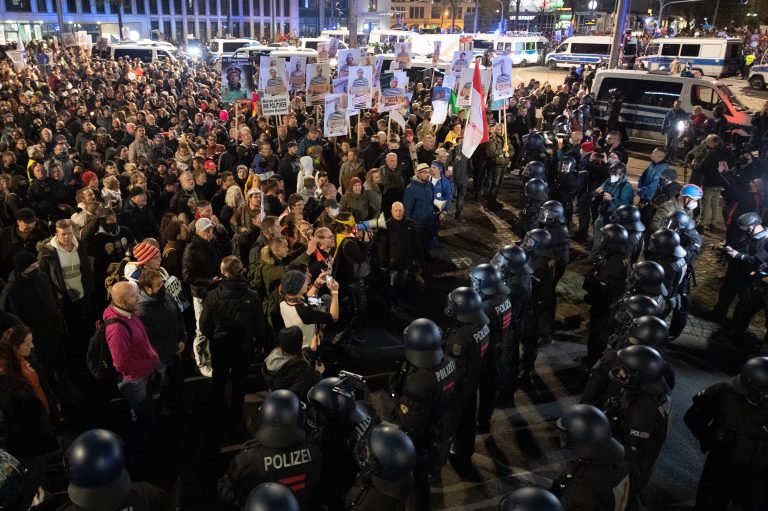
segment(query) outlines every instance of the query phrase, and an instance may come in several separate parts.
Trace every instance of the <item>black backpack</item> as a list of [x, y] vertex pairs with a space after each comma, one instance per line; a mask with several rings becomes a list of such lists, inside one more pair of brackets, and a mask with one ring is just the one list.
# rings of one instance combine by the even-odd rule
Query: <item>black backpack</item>
[[106, 338], [106, 329], [108, 325], [117, 323], [123, 326], [130, 332], [128, 324], [117, 318], [112, 318], [105, 321], [96, 321], [96, 329], [89, 341], [86, 357], [86, 365], [90, 373], [97, 380], [102, 381], [117, 380], [117, 372], [114, 367], [111, 353]]

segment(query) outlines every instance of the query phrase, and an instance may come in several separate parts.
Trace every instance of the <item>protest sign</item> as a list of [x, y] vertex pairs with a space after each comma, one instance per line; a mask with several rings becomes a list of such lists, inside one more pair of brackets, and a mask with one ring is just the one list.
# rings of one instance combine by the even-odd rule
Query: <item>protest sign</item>
[[325, 103], [324, 116], [324, 136], [344, 136], [348, 134], [347, 99], [347, 94], [327, 94], [324, 99]]
[[493, 59], [492, 64], [492, 74], [493, 78], [492, 97], [494, 101], [512, 97], [514, 93], [512, 85], [511, 71], [512, 69], [512, 62], [510, 56], [498, 56]]
[[331, 88], [330, 73], [330, 66], [327, 64], [308, 64], [307, 69], [307, 82], [306, 86], [307, 94], [307, 102], [311, 105], [322, 105], [324, 96], [329, 93]]
[[295, 56], [290, 58], [288, 66], [289, 72], [289, 87], [291, 91], [297, 91], [304, 90], [306, 81], [307, 61], [307, 57]]
[[350, 68], [347, 91], [349, 92], [352, 105], [355, 109], [371, 108], [372, 104], [372, 90], [371, 86], [372, 80], [372, 68], [368, 66], [358, 66]]
[[221, 81], [222, 85], [221, 98], [223, 103], [232, 103], [239, 99], [248, 99], [255, 88], [252, 81], [253, 73], [253, 66], [248, 58], [222, 57], [221, 62], [222, 76]]

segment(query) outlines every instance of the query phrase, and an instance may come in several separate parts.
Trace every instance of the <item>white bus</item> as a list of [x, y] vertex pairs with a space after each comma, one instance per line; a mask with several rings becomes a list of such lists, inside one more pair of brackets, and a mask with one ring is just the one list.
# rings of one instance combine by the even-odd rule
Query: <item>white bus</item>
[[743, 41], [739, 38], [663, 38], [651, 40], [648, 45], [644, 56], [637, 58], [645, 70], [669, 70], [670, 65], [677, 57], [683, 65], [690, 64], [692, 68], [699, 69], [705, 75], [715, 77], [722, 77], [736, 75], [740, 70]]
[[[613, 37], [609, 36], [575, 36], [567, 39], [545, 57], [545, 64], [553, 70], [561, 66], [569, 67], [584, 64], [598, 64], [603, 61], [609, 60]], [[637, 52], [637, 43], [629, 42], [623, 45], [622, 61], [627, 63], [633, 62]]]

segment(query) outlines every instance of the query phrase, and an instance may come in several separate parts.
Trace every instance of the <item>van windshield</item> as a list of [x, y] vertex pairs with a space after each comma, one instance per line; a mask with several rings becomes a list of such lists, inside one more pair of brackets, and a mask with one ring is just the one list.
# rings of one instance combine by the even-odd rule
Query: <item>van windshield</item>
[[742, 103], [739, 100], [733, 92], [725, 85], [720, 85], [720, 89], [729, 100], [730, 102], [737, 111], [744, 112], [749, 109]]
[[473, 48], [479, 50], [484, 50], [493, 49], [493, 41], [489, 40], [474, 40], [473, 43]]

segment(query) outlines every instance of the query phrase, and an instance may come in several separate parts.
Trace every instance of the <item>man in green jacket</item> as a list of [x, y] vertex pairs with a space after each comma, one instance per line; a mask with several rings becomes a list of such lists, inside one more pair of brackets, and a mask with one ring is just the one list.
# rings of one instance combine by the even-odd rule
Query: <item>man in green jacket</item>
[[489, 129], [490, 133], [488, 142], [486, 144], [486, 152], [489, 167], [487, 171], [489, 186], [487, 197], [487, 208], [492, 211], [501, 209], [502, 205], [497, 200], [497, 196], [500, 189], [504, 173], [509, 163], [509, 147], [505, 155], [505, 143], [502, 126], [491, 120], [489, 123]]

